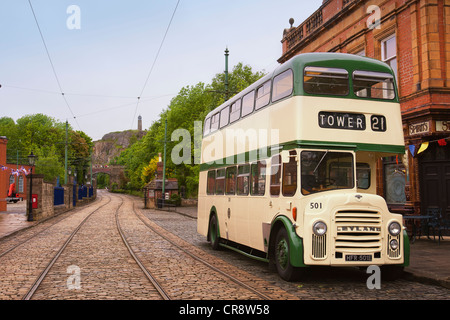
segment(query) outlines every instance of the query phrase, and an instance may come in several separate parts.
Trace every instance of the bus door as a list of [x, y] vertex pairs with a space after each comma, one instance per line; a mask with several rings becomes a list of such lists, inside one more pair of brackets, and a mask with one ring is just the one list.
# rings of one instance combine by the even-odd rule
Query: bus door
[[290, 151], [284, 151], [280, 154], [273, 156], [271, 160], [270, 183], [270, 198], [269, 205], [271, 214], [278, 214], [285, 215], [290, 218], [292, 218], [293, 197], [296, 193], [297, 189], [298, 173], [298, 158], [297, 153], [294, 149]]
[[248, 202], [250, 168], [250, 167], [247, 163], [242, 165], [229, 167], [226, 170], [226, 197], [227, 201], [225, 206], [227, 211], [226, 218], [226, 222], [229, 234], [229, 239], [233, 241], [247, 245], [249, 245], [248, 218], [249, 213]]

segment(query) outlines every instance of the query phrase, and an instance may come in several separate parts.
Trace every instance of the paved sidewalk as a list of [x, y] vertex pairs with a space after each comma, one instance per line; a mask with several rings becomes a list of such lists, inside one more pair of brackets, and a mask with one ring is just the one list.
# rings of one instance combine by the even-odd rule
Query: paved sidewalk
[[[411, 251], [410, 266], [405, 268], [406, 274], [406, 278], [411, 280], [443, 286], [450, 289], [450, 237], [445, 237], [438, 246], [438, 241], [433, 241], [433, 238], [429, 239], [425, 236], [423, 236], [410, 245]], [[24, 211], [17, 213], [10, 211], [0, 213], [0, 239], [12, 234], [23, 229], [31, 227], [40, 222], [28, 222]], [[169, 210], [188, 216], [192, 218], [196, 218], [197, 212], [197, 207], [179, 207]]]

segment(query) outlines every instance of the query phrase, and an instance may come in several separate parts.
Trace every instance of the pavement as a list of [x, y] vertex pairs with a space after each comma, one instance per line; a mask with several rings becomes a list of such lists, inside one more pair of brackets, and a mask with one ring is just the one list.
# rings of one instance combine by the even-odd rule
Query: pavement
[[[423, 283], [438, 285], [450, 289], [450, 237], [446, 237], [438, 243], [437, 238], [433, 241], [433, 237], [422, 236], [410, 244], [410, 265], [405, 268], [405, 277], [406, 279]], [[41, 222], [28, 222], [25, 207], [27, 202], [13, 204], [8, 204], [8, 212], [0, 212], [0, 239], [10, 236], [24, 229], [31, 227]], [[170, 210], [196, 219], [197, 207], [177, 207]]]

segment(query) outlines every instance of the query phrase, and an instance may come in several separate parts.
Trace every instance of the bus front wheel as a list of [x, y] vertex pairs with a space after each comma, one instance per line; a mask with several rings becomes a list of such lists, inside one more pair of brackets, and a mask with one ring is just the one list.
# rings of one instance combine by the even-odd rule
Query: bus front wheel
[[287, 281], [291, 281], [296, 280], [299, 276], [299, 272], [298, 268], [293, 267], [290, 262], [290, 251], [289, 238], [287, 232], [285, 228], [280, 228], [276, 235], [274, 255], [275, 263], [277, 271], [281, 278]]
[[219, 240], [218, 223], [217, 218], [215, 214], [213, 214], [210, 219], [209, 226], [209, 237], [211, 244], [212, 249], [217, 250], [219, 249]]

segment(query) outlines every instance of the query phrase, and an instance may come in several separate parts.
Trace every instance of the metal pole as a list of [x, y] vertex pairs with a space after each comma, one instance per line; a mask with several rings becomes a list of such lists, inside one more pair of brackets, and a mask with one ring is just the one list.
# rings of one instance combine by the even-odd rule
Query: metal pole
[[164, 149], [163, 168], [163, 177], [162, 188], [163, 204], [165, 201], [165, 189], [166, 171], [166, 152], [167, 138], [166, 140], [167, 132], [167, 118], [165, 121], [165, 125], [164, 144]]
[[225, 101], [229, 100], [228, 99], [229, 92], [228, 85], [228, 60], [229, 52], [228, 48], [226, 48], [225, 53]]
[[[33, 221], [33, 215], [32, 208], [33, 204], [32, 197], [32, 186], [33, 180], [32, 182], [33, 175], [33, 171], [34, 163], [31, 163], [30, 173], [30, 177], [29, 184], [30, 182], [29, 191], [29, 203], [28, 207], [29, 211], [28, 214], [27, 221]], [[33, 156], [33, 152], [31, 152], [31, 156]]]

